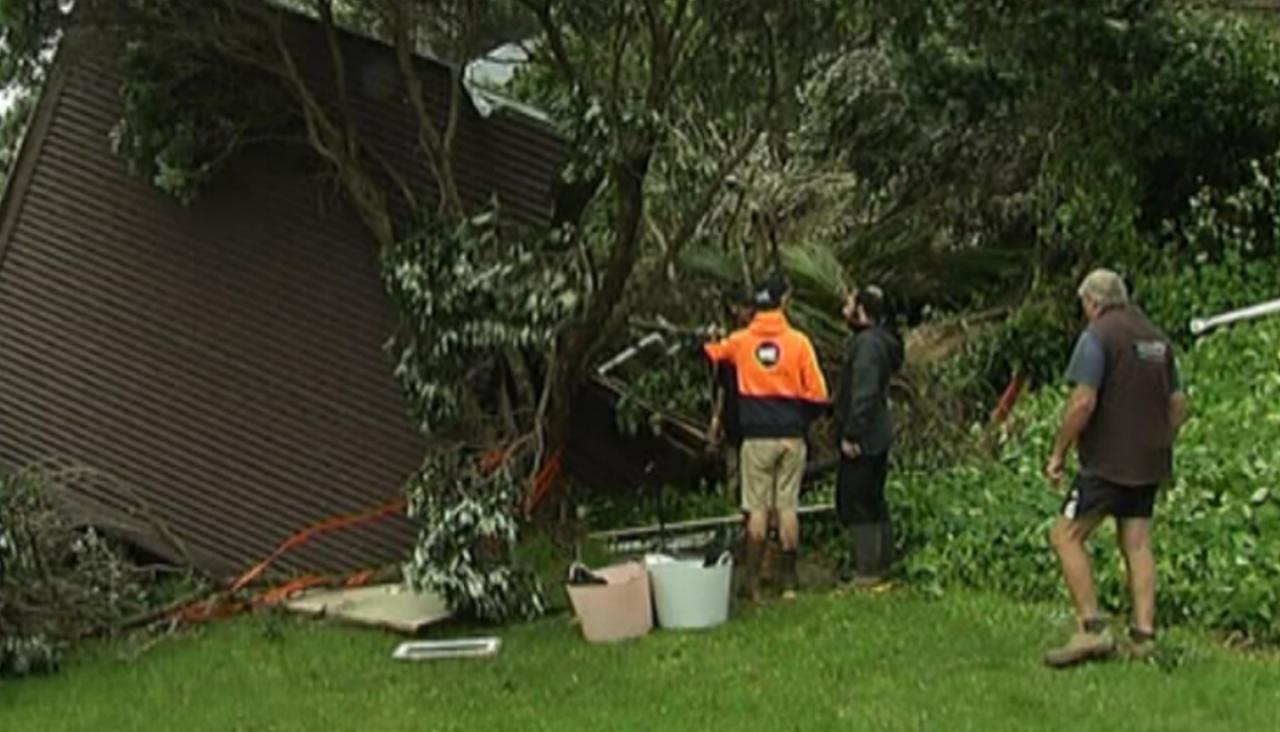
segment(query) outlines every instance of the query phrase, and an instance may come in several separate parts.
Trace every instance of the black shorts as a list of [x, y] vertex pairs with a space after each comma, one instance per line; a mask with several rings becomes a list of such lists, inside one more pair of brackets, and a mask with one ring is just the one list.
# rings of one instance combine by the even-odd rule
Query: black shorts
[[1111, 515], [1118, 519], [1152, 518], [1158, 485], [1138, 486], [1129, 486], [1117, 484], [1096, 476], [1081, 474], [1076, 477], [1060, 511], [1065, 518], [1074, 519], [1097, 514]]

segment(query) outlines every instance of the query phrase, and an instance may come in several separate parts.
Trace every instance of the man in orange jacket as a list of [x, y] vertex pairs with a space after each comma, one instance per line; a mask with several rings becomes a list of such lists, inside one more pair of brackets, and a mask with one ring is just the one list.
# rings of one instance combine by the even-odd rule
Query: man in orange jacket
[[797, 588], [796, 557], [799, 537], [798, 508], [799, 489], [806, 463], [805, 436], [810, 422], [828, 406], [827, 386], [808, 336], [790, 327], [783, 311], [790, 297], [786, 281], [775, 275], [755, 296], [756, 313], [749, 325], [720, 341], [706, 344], [703, 351], [714, 364], [731, 364], [736, 371], [742, 443], [740, 458], [743, 509], [748, 515], [744, 591], [753, 600], [760, 599], [760, 572], [770, 508], [777, 511], [782, 549], [782, 583], [785, 597], [793, 597]]

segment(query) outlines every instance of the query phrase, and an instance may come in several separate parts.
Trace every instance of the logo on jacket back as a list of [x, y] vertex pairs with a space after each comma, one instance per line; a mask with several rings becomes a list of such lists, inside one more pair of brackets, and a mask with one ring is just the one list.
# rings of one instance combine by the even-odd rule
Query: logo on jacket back
[[781, 359], [781, 348], [778, 344], [771, 341], [763, 341], [757, 345], [755, 352], [755, 356], [758, 363], [765, 368], [771, 368], [777, 365]]
[[1158, 341], [1140, 341], [1135, 344], [1135, 348], [1138, 358], [1145, 362], [1164, 364], [1167, 359], [1168, 355], [1168, 347], [1165, 343]]

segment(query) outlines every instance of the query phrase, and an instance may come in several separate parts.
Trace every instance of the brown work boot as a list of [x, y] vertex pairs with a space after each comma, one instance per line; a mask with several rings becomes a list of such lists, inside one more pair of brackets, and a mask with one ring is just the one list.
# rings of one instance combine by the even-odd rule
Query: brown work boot
[[744, 545], [743, 575], [740, 579], [738, 590], [739, 598], [758, 603], [761, 599], [761, 587], [760, 574], [765, 546], [763, 541], [757, 541], [747, 538]]
[[1152, 659], [1157, 649], [1155, 633], [1143, 631], [1130, 627], [1127, 640], [1120, 647], [1121, 656], [1127, 660], [1142, 661]]
[[1081, 628], [1073, 633], [1065, 645], [1047, 652], [1044, 658], [1047, 665], [1057, 668], [1064, 668], [1089, 660], [1102, 658], [1111, 655], [1115, 649], [1115, 643], [1104, 619], [1093, 618], [1084, 622]]
[[784, 550], [781, 554], [781, 575], [782, 597], [788, 600], [795, 599], [798, 590], [797, 551], [793, 550]]

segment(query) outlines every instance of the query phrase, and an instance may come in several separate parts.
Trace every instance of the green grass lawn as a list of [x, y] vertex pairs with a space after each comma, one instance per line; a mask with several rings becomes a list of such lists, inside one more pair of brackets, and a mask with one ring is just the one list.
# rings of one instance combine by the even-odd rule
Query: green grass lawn
[[[269, 616], [213, 626], [163, 643], [135, 660], [122, 660], [119, 646], [102, 646], [78, 656], [59, 676], [0, 682], [0, 731], [155, 730], [190, 732], [244, 730], [517, 730], [694, 729], [757, 730], [825, 729], [878, 730], [1280, 730], [1280, 660], [1228, 651], [1193, 633], [1173, 632], [1164, 639], [1169, 652], [1161, 665], [1113, 661], [1060, 672], [1041, 667], [1040, 652], [1058, 638], [1063, 619], [1049, 610], [974, 594], [930, 600], [905, 593], [841, 596], [823, 593], [743, 610], [721, 629], [694, 633], [658, 632], [638, 641], [608, 647], [588, 646], [564, 616], [500, 631], [505, 645], [495, 659], [404, 664], [388, 658], [398, 638], [383, 633]], [[440, 636], [470, 631], [445, 628]]]

